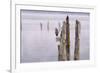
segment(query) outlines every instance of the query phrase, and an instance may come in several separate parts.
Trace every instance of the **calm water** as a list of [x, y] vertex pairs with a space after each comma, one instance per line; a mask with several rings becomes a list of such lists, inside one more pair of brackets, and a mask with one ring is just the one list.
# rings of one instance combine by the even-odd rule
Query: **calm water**
[[[38, 11], [32, 11], [22, 10], [21, 13], [22, 18], [21, 21], [22, 28], [21, 35], [21, 63], [30, 62], [35, 62], [52, 61], [57, 61], [58, 59], [58, 49], [56, 43], [55, 31], [55, 27], [57, 27], [58, 29], [59, 25], [58, 25], [59, 23], [62, 27], [62, 23], [65, 19], [68, 14], [70, 21], [70, 37], [71, 47], [70, 45], [71, 53], [71, 60], [73, 60], [74, 49], [75, 39], [74, 41], [75, 37], [74, 33], [75, 31], [75, 20], [77, 19], [81, 22], [81, 26], [80, 43], [80, 59], [83, 60], [88, 60], [89, 58], [89, 47], [90, 49], [89, 44], [89, 13], [76, 13], [72, 12], [74, 13], [66, 12], [67, 13], [63, 12], [54, 12]], [[40, 24], [41, 22], [43, 26], [42, 27], [42, 31], [40, 25]], [[49, 24], [49, 31], [47, 28], [47, 24]]]

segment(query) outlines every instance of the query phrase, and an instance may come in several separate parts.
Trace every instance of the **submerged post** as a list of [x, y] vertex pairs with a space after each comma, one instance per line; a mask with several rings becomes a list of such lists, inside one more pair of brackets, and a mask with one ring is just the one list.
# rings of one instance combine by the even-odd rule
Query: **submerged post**
[[42, 27], [43, 27], [42, 23], [40, 23], [40, 28], [42, 32]]
[[49, 22], [48, 20], [47, 27], [48, 32], [49, 30]]
[[69, 17], [67, 15], [66, 20], [66, 54], [67, 60], [70, 60], [70, 26], [69, 21]]
[[75, 30], [75, 45], [74, 56], [74, 60], [79, 60], [79, 55], [80, 55], [79, 51], [80, 41], [80, 35], [79, 37], [80, 31], [80, 23], [77, 19], [76, 21]]

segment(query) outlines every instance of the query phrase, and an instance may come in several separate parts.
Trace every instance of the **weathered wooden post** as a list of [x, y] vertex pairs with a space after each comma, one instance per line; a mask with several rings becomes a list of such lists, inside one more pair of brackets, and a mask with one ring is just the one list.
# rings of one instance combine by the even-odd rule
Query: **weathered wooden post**
[[67, 15], [66, 20], [66, 54], [67, 60], [70, 60], [70, 26], [69, 21], [69, 17]]
[[58, 61], [62, 60], [61, 59], [60, 48], [60, 41], [58, 35], [59, 32], [57, 28], [55, 28], [56, 41], [58, 49]]
[[40, 23], [40, 28], [42, 32], [42, 27], [43, 27], [42, 23]]
[[55, 28], [55, 32], [57, 41], [59, 43], [58, 46], [58, 61], [63, 61], [67, 60], [66, 53], [66, 24], [64, 20], [63, 25], [62, 27], [60, 32], [59, 30], [59, 35], [58, 32], [57, 28]]
[[66, 22], [64, 20], [61, 33], [60, 38], [61, 36], [60, 43], [60, 48], [61, 60], [63, 61], [67, 60], [66, 53]]
[[57, 35], [60, 40], [59, 41], [60, 44], [58, 46], [58, 60], [61, 61], [70, 60], [70, 35], [69, 22], [69, 17], [67, 15], [66, 20], [65, 22], [64, 20], [62, 27], [61, 26], [61, 31], [59, 31], [60, 36], [59, 36], [57, 31], [59, 30], [55, 29], [56, 33], [55, 31], [56, 37]]
[[74, 60], [79, 60], [79, 55], [80, 55], [79, 51], [80, 41], [80, 35], [79, 37], [80, 31], [80, 23], [77, 19], [76, 21], [75, 30], [75, 45], [74, 56]]
[[59, 21], [58, 26], [60, 32], [61, 29], [61, 25]]
[[48, 20], [47, 27], [48, 32], [49, 30], [49, 22]]
[[61, 58], [62, 56], [60, 52], [61, 52], [60, 49], [60, 45], [58, 45], [58, 61], [61, 61]]

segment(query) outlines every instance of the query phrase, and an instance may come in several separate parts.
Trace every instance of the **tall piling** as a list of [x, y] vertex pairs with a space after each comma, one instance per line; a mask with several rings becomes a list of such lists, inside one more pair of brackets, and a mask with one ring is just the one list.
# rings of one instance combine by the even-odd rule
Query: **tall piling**
[[58, 47], [58, 59], [59, 61], [63, 61], [70, 60], [70, 30], [69, 17], [67, 16], [65, 21], [64, 21], [62, 26], [61, 29], [61, 33], [58, 34], [60, 34], [59, 38], [60, 36], [60, 42], [59, 40], [60, 44]]
[[70, 27], [69, 20], [69, 16], [67, 16], [66, 19], [66, 54], [67, 60], [70, 60]]
[[77, 19], [76, 21], [75, 30], [75, 45], [74, 56], [74, 60], [79, 60], [80, 52], [79, 53], [80, 49], [79, 46], [80, 48], [80, 35], [79, 37], [80, 31], [80, 23]]

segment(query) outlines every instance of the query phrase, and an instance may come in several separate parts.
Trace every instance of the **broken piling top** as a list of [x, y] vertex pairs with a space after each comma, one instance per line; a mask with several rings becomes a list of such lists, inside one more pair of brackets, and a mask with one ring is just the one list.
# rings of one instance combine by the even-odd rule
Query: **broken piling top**
[[80, 21], [76, 19], [76, 25], [79, 33], [80, 33], [81, 27]]
[[67, 16], [66, 19], [66, 23], [69, 24], [69, 16]]

